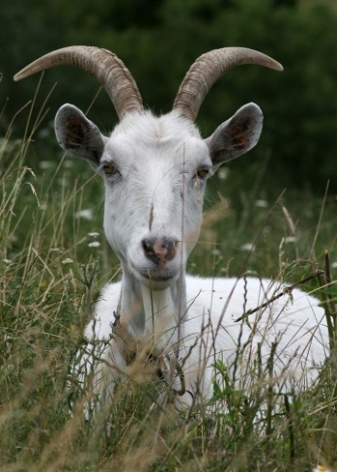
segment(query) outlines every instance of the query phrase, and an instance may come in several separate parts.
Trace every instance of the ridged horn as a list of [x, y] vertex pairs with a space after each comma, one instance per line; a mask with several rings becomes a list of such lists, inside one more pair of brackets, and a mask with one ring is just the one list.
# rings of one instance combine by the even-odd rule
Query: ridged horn
[[73, 65], [82, 69], [92, 75], [104, 88], [112, 102], [120, 119], [128, 112], [143, 110], [143, 105], [140, 93], [135, 81], [130, 72], [119, 58], [113, 53], [105, 49], [87, 46], [70, 46], [49, 53], [41, 57], [23, 69], [14, 76], [14, 80], [17, 81], [44, 70], [50, 68], [62, 65]]
[[279, 71], [283, 70], [282, 65], [268, 56], [258, 51], [247, 48], [237, 47], [225, 47], [227, 48], [216, 49], [201, 55], [192, 65], [182, 81], [174, 102], [173, 109], [178, 110], [185, 116], [189, 118], [194, 122], [197, 117], [200, 107], [207, 94], [215, 82], [233, 67], [245, 64], [256, 64]]

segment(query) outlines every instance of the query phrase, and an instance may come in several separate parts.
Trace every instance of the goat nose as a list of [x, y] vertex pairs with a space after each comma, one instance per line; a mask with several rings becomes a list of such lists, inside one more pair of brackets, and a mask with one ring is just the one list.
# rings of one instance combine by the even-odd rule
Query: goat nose
[[156, 264], [161, 264], [165, 265], [166, 262], [171, 260], [175, 257], [178, 243], [178, 241], [173, 239], [163, 238], [146, 238], [142, 240], [142, 245], [144, 252], [145, 256], [150, 260]]

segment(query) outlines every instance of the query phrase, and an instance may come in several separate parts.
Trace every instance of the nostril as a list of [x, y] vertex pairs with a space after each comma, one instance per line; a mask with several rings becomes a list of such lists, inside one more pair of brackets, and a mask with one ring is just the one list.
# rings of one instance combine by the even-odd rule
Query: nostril
[[166, 262], [171, 260], [175, 257], [177, 249], [178, 241], [174, 239], [162, 238], [146, 238], [142, 240], [142, 245], [144, 253], [147, 258], [153, 262], [157, 264]]
[[144, 252], [146, 256], [154, 256], [154, 244], [155, 240], [151, 238], [152, 239], [149, 238], [142, 240], [142, 245]]
[[163, 243], [165, 246], [167, 251], [166, 258], [167, 260], [171, 260], [175, 257], [177, 249], [178, 243], [178, 241], [176, 240], [171, 240], [165, 239]]

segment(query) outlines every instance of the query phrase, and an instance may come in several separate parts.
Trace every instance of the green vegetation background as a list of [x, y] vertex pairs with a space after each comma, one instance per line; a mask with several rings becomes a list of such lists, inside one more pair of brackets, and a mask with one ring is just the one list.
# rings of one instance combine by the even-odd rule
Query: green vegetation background
[[[269, 181], [268, 190], [275, 195], [286, 187], [309, 188], [322, 195], [329, 178], [331, 192], [337, 192], [337, 170], [335, 154], [337, 147], [337, 62], [335, 53], [337, 41], [337, 3], [333, 0], [145, 0], [141, 2], [130, 0], [71, 1], [59, 0], [31, 0], [20, 2], [2, 2], [0, 20], [0, 71], [2, 75], [0, 108], [6, 107], [1, 117], [0, 130], [4, 134], [14, 114], [34, 93], [38, 78], [33, 78], [19, 84], [12, 82], [12, 76], [25, 65], [46, 52], [61, 47], [74, 44], [94, 45], [110, 49], [120, 56], [135, 76], [146, 105], [158, 113], [169, 110], [182, 77], [194, 59], [207, 50], [225, 46], [245, 46], [261, 50], [280, 61], [286, 69], [282, 74], [256, 67], [248, 66], [234, 70], [214, 87], [202, 107], [198, 120], [202, 132], [206, 135], [244, 103], [255, 100], [265, 112], [265, 127], [258, 149], [236, 165], [236, 181], [238, 187], [248, 185], [264, 158], [268, 160], [266, 171]], [[58, 106], [68, 101], [84, 108], [88, 107], [97, 89], [96, 81], [71, 68], [48, 71], [43, 80], [42, 92], [46, 93], [56, 81], [57, 86], [48, 102], [50, 109], [43, 124], [52, 120]], [[102, 92], [89, 115], [106, 132], [111, 130], [116, 120], [114, 110]], [[22, 114], [16, 121], [13, 134], [20, 134], [26, 122], [26, 116]]]

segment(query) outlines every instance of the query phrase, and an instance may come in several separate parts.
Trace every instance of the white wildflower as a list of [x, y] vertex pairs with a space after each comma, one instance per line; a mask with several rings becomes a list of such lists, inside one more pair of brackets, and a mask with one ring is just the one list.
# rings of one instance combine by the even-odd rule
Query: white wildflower
[[89, 237], [97, 238], [100, 234], [97, 232], [91, 232], [89, 233], [88, 234]]
[[67, 258], [63, 260], [62, 263], [65, 264], [70, 264], [74, 262], [71, 258]]
[[93, 221], [93, 210], [91, 209], [84, 209], [80, 211], [79, 211], [75, 214], [76, 218], [80, 219], [80, 218], [91, 221], [92, 219]]
[[263, 208], [267, 208], [268, 206], [268, 202], [266, 200], [262, 199], [259, 199], [255, 201], [255, 206], [258, 207]]
[[335, 268], [333, 269], [337, 268], [337, 261], [335, 261], [331, 263], [331, 268]]
[[284, 243], [296, 243], [298, 240], [299, 239], [295, 236], [289, 236], [284, 238], [283, 239]]
[[94, 241], [90, 243], [89, 242], [88, 247], [98, 247], [100, 246], [100, 242], [96, 241]]
[[249, 252], [253, 252], [254, 250], [254, 244], [252, 243], [246, 243], [241, 246], [241, 250]]
[[229, 170], [228, 172], [228, 168], [222, 167], [222, 169], [221, 167], [217, 173], [218, 178], [222, 180], [226, 180], [228, 176]]
[[331, 472], [331, 469], [326, 468], [324, 465], [317, 465], [314, 469], [313, 467], [313, 472]]
[[244, 272], [243, 277], [247, 277], [245, 276], [252, 277], [258, 277], [259, 275], [256, 271], [252, 270], [249, 270], [249, 269]]

